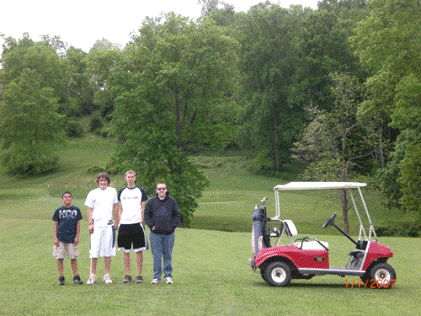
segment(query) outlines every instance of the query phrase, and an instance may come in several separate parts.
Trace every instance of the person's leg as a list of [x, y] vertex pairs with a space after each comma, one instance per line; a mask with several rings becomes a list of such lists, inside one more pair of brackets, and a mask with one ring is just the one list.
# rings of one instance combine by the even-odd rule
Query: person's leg
[[141, 251], [137, 252], [137, 271], [138, 271], [137, 275], [140, 276], [141, 276], [143, 265], [143, 253], [144, 252]]
[[150, 234], [150, 239], [151, 249], [153, 257], [153, 279], [157, 279], [159, 280], [161, 279], [162, 269], [162, 265], [161, 261], [162, 255], [162, 240], [161, 235], [155, 234], [152, 231]]
[[169, 235], [165, 235], [165, 237], [163, 240], [162, 246], [163, 254], [164, 276], [167, 277], [172, 277], [173, 268], [172, 265], [172, 251], [174, 244], [175, 237], [175, 233], [173, 233]]
[[90, 234], [90, 246], [89, 253], [91, 262], [90, 263], [90, 275], [96, 275], [97, 262], [100, 249], [101, 237], [101, 229], [102, 228], [95, 224], [94, 228], [94, 232]]
[[74, 277], [75, 276], [78, 274], [77, 271], [77, 258], [79, 255], [78, 247], [74, 243], [70, 243], [69, 245], [68, 243], [68, 257], [71, 261], [71, 265]]
[[64, 267], [62, 266], [64, 265], [63, 262], [65, 260], [61, 259], [59, 259], [57, 260], [58, 268], [59, 276], [63, 276]]
[[96, 274], [97, 262], [98, 258], [91, 258], [91, 269], [90, 273], [95, 275]]
[[75, 276], [78, 274], [77, 271], [77, 261], [76, 259], [72, 259], [71, 262], [71, 264], [74, 277]]
[[111, 265], [111, 257], [104, 257], [105, 270], [105, 274], [109, 274]]
[[126, 274], [126, 275], [130, 275], [130, 253], [124, 252], [123, 258]]

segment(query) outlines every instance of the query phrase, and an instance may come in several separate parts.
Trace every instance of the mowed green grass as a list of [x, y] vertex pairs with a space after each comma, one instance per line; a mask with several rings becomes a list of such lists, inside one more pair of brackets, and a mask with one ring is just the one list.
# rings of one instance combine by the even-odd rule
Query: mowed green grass
[[[53, 225], [51, 218], [55, 209], [62, 204], [61, 192], [70, 189], [75, 197], [74, 204], [81, 208], [83, 215], [80, 246], [79, 272], [85, 283], [89, 274], [89, 235], [87, 230], [86, 209], [83, 205], [86, 195], [95, 185], [95, 176], [86, 172], [93, 167], [105, 167], [115, 143], [92, 136], [69, 142], [61, 153], [62, 167], [56, 173], [40, 177], [26, 178], [11, 177], [0, 170], [0, 306], [0, 315], [130, 315], [134, 314], [155, 315], [270, 315], [287, 313], [293, 315], [372, 315], [419, 314], [418, 298], [421, 293], [419, 284], [421, 243], [419, 238], [380, 238], [379, 242], [391, 247], [395, 255], [389, 262], [397, 271], [397, 280], [394, 290], [373, 290], [361, 288], [346, 288], [345, 279], [351, 285], [353, 277], [341, 278], [337, 276], [316, 277], [310, 280], [293, 280], [287, 288], [273, 288], [262, 280], [259, 273], [253, 273], [247, 263], [251, 253], [251, 212], [262, 197], [268, 196], [268, 215], [274, 216], [273, 186], [285, 182], [281, 179], [257, 176], [249, 172], [250, 161], [238, 156], [226, 156], [192, 157], [194, 161], [202, 166], [211, 183], [201, 198], [190, 229], [177, 228], [174, 252], [174, 285], [150, 285], [152, 274], [152, 257], [150, 251], [144, 252], [144, 284], [121, 284], [125, 274], [121, 252], [113, 260], [111, 273], [114, 283], [107, 285], [102, 283], [92, 286], [71, 284], [70, 260], [65, 260], [66, 286], [57, 287], [57, 261], [52, 257]], [[300, 232], [329, 241], [331, 266], [345, 266], [352, 243], [331, 227], [322, 231], [321, 226], [334, 211], [340, 212], [333, 196], [302, 192], [285, 194], [282, 198], [282, 218], [292, 219]], [[376, 219], [395, 216], [381, 207], [379, 198], [369, 191], [373, 198], [368, 201]], [[124, 175], [113, 175], [112, 180], [116, 189], [124, 185]], [[98, 276], [103, 276], [104, 266], [101, 259], [98, 265]], [[353, 236], [359, 234], [354, 227]], [[339, 213], [337, 223], [342, 223]], [[350, 221], [355, 224], [355, 214]]]
[[[419, 315], [418, 299], [420, 292], [419, 282], [420, 274], [419, 256], [421, 249], [419, 239], [399, 238], [383, 238], [379, 240], [393, 249], [394, 257], [389, 261], [397, 271], [397, 282], [392, 290], [377, 290], [346, 287], [345, 279], [350, 285], [355, 278], [332, 276], [316, 277], [310, 280], [293, 280], [289, 286], [284, 288], [272, 287], [262, 280], [259, 273], [253, 273], [247, 263], [250, 252], [250, 234], [190, 229], [177, 229], [173, 263], [174, 267], [174, 285], [150, 284], [152, 273], [152, 259], [150, 251], [145, 252], [143, 275], [146, 283], [125, 285], [120, 283], [125, 275], [121, 252], [113, 259], [111, 273], [114, 284], [99, 283], [93, 286], [70, 284], [72, 275], [69, 260], [65, 260], [65, 273], [67, 285], [58, 287], [56, 261], [52, 256], [52, 221], [47, 219], [8, 219], [0, 221], [1, 234], [0, 238], [1, 250], [0, 271], [2, 278], [0, 285], [0, 315], [130, 315], [134, 314], [153, 315], [269, 315], [286, 313], [292, 315]], [[352, 249], [352, 244], [343, 236], [324, 236], [323, 240], [330, 242], [331, 264], [335, 266], [345, 265], [348, 251]], [[79, 263], [79, 272], [85, 282], [89, 274], [88, 241], [87, 225], [85, 220], [82, 225]], [[103, 276], [103, 261], [99, 260], [98, 275]]]

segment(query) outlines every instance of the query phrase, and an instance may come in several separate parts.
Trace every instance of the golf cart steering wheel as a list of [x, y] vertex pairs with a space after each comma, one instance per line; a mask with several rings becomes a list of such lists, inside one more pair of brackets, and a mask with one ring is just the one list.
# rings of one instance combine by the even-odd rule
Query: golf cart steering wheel
[[337, 214], [335, 212], [327, 221], [322, 227], [323, 228], [325, 228], [333, 224], [334, 222], [334, 220]]

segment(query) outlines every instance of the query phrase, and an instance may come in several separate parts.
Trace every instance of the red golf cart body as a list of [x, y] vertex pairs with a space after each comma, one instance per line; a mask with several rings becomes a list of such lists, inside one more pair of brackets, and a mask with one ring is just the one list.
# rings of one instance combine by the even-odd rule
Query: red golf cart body
[[[286, 185], [279, 185], [275, 187], [275, 198], [276, 216], [272, 218], [266, 218], [266, 208], [262, 199], [262, 208], [256, 207], [253, 217], [256, 221], [261, 221], [263, 227], [261, 236], [257, 233], [260, 229], [260, 224], [253, 228], [252, 239], [252, 247], [253, 257], [249, 259], [249, 263], [255, 272], [259, 268], [261, 275], [265, 281], [274, 286], [287, 286], [291, 279], [309, 279], [316, 275], [338, 275], [343, 277], [347, 275], [354, 276], [366, 285], [370, 282], [375, 284], [377, 288], [392, 288], [396, 279], [396, 272], [387, 262], [389, 258], [393, 256], [391, 249], [377, 242], [377, 237], [360, 188], [366, 186], [366, 183], [343, 182], [293, 182]], [[334, 222], [336, 213], [330, 217], [323, 227], [334, 226], [343, 234], [355, 244], [355, 248], [349, 254], [349, 259], [346, 267], [331, 267], [329, 263], [329, 244], [314, 237], [304, 237], [295, 240], [291, 239], [298, 234], [292, 220], [280, 220], [280, 201], [279, 192], [286, 190], [326, 190], [342, 189], [350, 190], [350, 195], [360, 223], [360, 229], [358, 241], [356, 241], [350, 236], [339, 228]], [[360, 217], [352, 191], [359, 193], [369, 224], [369, 234], [367, 235]], [[285, 235], [290, 243], [281, 245], [281, 239]], [[275, 244], [270, 245], [270, 237], [277, 237]], [[266, 226], [274, 227], [269, 230]]]

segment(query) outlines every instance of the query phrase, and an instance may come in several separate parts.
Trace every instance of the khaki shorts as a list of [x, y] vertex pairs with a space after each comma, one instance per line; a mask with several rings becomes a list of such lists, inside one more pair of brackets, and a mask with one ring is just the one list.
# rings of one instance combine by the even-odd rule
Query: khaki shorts
[[58, 247], [54, 245], [53, 250], [53, 256], [57, 259], [64, 259], [67, 252], [67, 258], [71, 260], [76, 259], [79, 255], [78, 246], [73, 243], [67, 243], [59, 242], [59, 246]]

